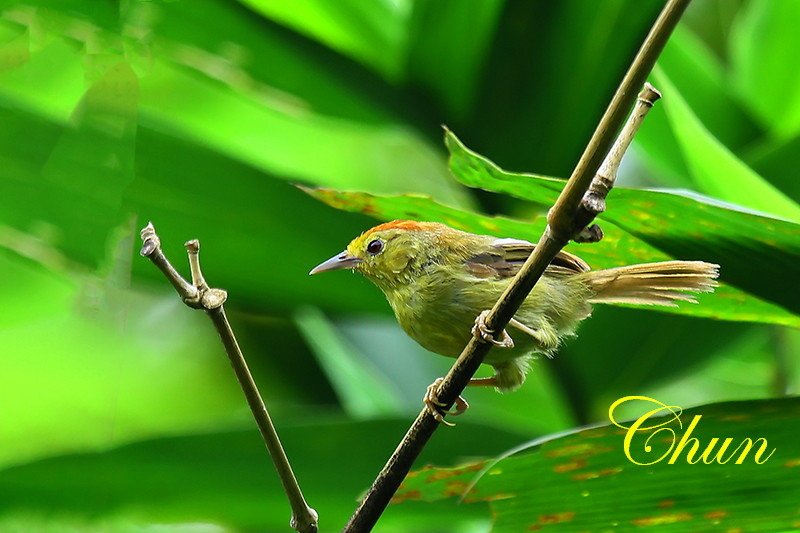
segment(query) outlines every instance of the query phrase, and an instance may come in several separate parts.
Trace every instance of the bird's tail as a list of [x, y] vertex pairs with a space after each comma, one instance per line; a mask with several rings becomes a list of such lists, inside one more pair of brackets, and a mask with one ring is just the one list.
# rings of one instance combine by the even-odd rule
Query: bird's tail
[[717, 285], [716, 281], [719, 271], [719, 265], [698, 261], [668, 261], [659, 263], [641, 264], [584, 273], [594, 296], [588, 300], [592, 303], [601, 303], [676, 306], [681, 301], [696, 303], [695, 295], [686, 293], [712, 292]]

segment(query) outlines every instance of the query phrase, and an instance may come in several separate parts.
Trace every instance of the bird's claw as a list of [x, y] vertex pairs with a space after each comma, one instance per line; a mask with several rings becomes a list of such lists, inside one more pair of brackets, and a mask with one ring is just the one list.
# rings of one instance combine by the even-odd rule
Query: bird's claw
[[445, 420], [444, 416], [448, 414], [455, 416], [462, 414], [469, 408], [469, 405], [463, 397], [459, 396], [454, 403], [455, 411], [447, 411], [442, 409], [447, 405], [438, 400], [438, 391], [439, 387], [443, 381], [443, 377], [438, 377], [432, 384], [427, 387], [423, 402], [426, 408], [437, 421], [451, 427], [456, 425]]
[[499, 340], [494, 337], [495, 331], [488, 328], [485, 321], [490, 311], [489, 310], [485, 310], [479, 314], [471, 331], [473, 336], [484, 342], [487, 342], [502, 348], [514, 348], [514, 341], [504, 328], [501, 332]]

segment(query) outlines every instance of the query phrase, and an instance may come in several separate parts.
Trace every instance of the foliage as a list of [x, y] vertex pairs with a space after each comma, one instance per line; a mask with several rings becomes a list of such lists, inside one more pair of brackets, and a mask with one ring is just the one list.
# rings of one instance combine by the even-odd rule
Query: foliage
[[[600, 244], [591, 246], [574, 245], [571, 250], [583, 256], [596, 268], [606, 268], [639, 262], [654, 262], [674, 258], [712, 261], [725, 266], [722, 285], [713, 294], [700, 296], [701, 306], [685, 306], [667, 310], [675, 313], [714, 317], [720, 319], [767, 322], [795, 326], [800, 325], [797, 303], [786, 291], [781, 276], [795, 277], [800, 256], [800, 225], [744, 211], [733, 205], [725, 206], [712, 199], [675, 192], [624, 189], [615, 191], [612, 209], [600, 216], [605, 234]], [[534, 223], [487, 217], [438, 204], [428, 197], [417, 195], [386, 197], [360, 193], [316, 189], [306, 191], [333, 206], [368, 214], [384, 220], [397, 218], [436, 220], [467, 231], [510, 235], [536, 242], [546, 225], [545, 214], [540, 215]], [[453, 175], [464, 184], [525, 199], [543, 213], [554, 204], [564, 180], [526, 174], [505, 173], [490, 161], [466, 149], [451, 132], [447, 132], [446, 141], [451, 151], [450, 166]], [[728, 248], [729, 241], [738, 243], [735, 251]]]
[[[282, 530], [289, 513], [208, 320], [183, 307], [153, 267], [137, 256], [136, 230], [152, 219], [171, 259], [181, 266], [184, 240], [200, 238], [205, 272], [213, 285], [228, 289], [231, 318], [310, 502], [321, 511], [324, 531], [339, 528], [415, 413], [426, 385], [446, 371], [449, 361], [429, 355], [400, 333], [379, 293], [363, 279], [342, 274], [308, 279], [307, 272], [381, 217], [423, 216], [490, 233], [535, 239], [560, 182], [569, 172], [661, 4], [655, 1], [389, 0], [295, 1], [145, 0], [5, 0], [0, 3], [0, 278], [7, 304], [0, 313], [0, 530]], [[539, 362], [522, 390], [505, 396], [486, 389], [467, 392], [472, 408], [453, 431], [439, 433], [422, 460], [446, 467], [468, 457], [493, 457], [521, 442], [604, 419], [610, 401], [634, 391], [687, 407], [724, 400], [769, 398], [797, 390], [798, 367], [790, 357], [800, 346], [796, 292], [800, 182], [800, 88], [788, 54], [796, 48], [797, 3], [790, 0], [696, 0], [669, 43], [651, 80], [665, 93], [638, 137], [601, 223], [608, 236], [602, 244], [574, 248], [595, 267], [670, 257], [711, 259], [723, 265], [720, 291], [676, 315], [626, 308], [600, 308], [554, 361]], [[487, 505], [409, 502], [390, 509], [380, 527], [386, 531], [484, 531], [491, 524]], [[294, 186], [298, 182], [333, 204], [370, 215], [332, 209]], [[447, 124], [464, 142], [449, 133], [443, 147], [439, 124]], [[535, 170], [536, 177], [499, 169]]]
[[[537, 441], [497, 460], [477, 462], [454, 468], [428, 468], [413, 473], [396, 494], [396, 501], [459, 499], [468, 507], [477, 502], [488, 502], [495, 518], [493, 531], [508, 532], [548, 530], [569, 531], [598, 528], [658, 527], [658, 531], [715, 530], [732, 526], [762, 530], [773, 530], [796, 525], [797, 503], [800, 487], [795, 470], [800, 464], [796, 458], [769, 465], [780, 449], [791, 449], [800, 404], [796, 398], [708, 405], [682, 413], [682, 427], [672, 417], [648, 418], [645, 425], [659, 428], [633, 438], [626, 457], [618, 447], [626, 432], [611, 425], [578, 430], [565, 436]], [[690, 435], [689, 439], [681, 449], [684, 435]]]

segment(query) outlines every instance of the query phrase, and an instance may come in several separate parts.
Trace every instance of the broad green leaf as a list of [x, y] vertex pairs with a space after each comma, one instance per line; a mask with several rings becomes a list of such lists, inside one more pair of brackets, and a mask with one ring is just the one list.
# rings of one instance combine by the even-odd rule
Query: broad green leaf
[[[304, 189], [312, 196], [338, 209], [364, 213], [382, 220], [411, 219], [443, 222], [455, 228], [471, 232], [518, 238], [536, 242], [544, 229], [546, 221], [544, 216], [539, 216], [532, 223], [500, 217], [489, 217], [442, 205], [423, 195], [382, 196], [325, 189]], [[755, 268], [751, 261], [743, 261], [740, 256], [735, 263], [729, 262], [730, 276], [738, 282], [740, 274], [743, 282], [751, 281], [753, 295], [723, 280], [713, 294], [703, 294], [698, 297], [699, 305], [685, 305], [675, 308], [656, 308], [660, 311], [720, 319], [772, 323], [786, 325], [800, 326], [800, 318], [788, 308], [797, 305], [786, 293], [784, 271], [770, 288], [752, 282], [749, 270]], [[570, 245], [567, 249], [583, 257], [596, 269], [645, 262], [661, 261], [673, 258], [647, 242], [650, 238], [660, 244], [659, 237], [674, 250], [681, 259], [715, 259], [707, 256], [696, 257], [698, 249], [703, 250], [703, 245], [681, 241], [679, 230], [675, 236], [657, 231], [664, 225], [657, 223], [654, 216], [647, 215], [653, 228], [636, 223], [637, 218], [644, 219], [646, 213], [638, 210], [631, 213], [635, 225], [623, 228], [614, 222], [607, 222], [604, 227], [605, 237], [598, 245]], [[787, 302], [787, 309], [760, 297], [768, 289], [773, 290]], [[793, 235], [800, 230], [790, 226], [786, 229], [796, 246], [797, 238]], [[789, 261], [797, 252], [783, 251], [782, 261]], [[766, 244], [757, 242], [753, 244], [755, 251], [760, 251]], [[780, 220], [766, 219], [771, 224], [781, 224]], [[738, 229], [745, 236], [746, 224]], [[558, 180], [551, 180], [555, 188]], [[726, 247], [720, 246], [719, 250], [724, 251]]]
[[701, 2], [691, 2], [681, 18], [681, 24], [689, 28], [708, 48], [712, 52], [720, 58], [726, 57], [728, 50], [728, 41], [732, 24], [742, 7], [748, 3], [746, 0], [705, 0]]
[[[552, 363], [568, 385], [568, 394], [582, 422], [587, 423], [605, 419], [608, 405], [616, 399], [633, 391], [658, 398], [668, 398], [681, 405], [699, 405], [715, 401], [769, 398], [776, 394], [776, 337], [784, 335], [792, 337], [800, 332], [787, 328], [771, 328], [755, 325], [644, 312], [638, 310], [599, 305], [593, 312], [592, 317], [581, 324], [575, 337], [564, 343]], [[785, 374], [788, 381], [794, 383], [796, 373], [790, 367]], [[783, 352], [790, 358], [794, 348], [789, 343]]]
[[631, 61], [662, 6], [661, 2], [642, 2], [638, 0], [607, 0], [599, 2], [586, 2], [582, 0], [563, 0], [556, 2], [506, 2], [497, 22], [498, 26], [483, 68], [472, 111], [465, 120], [441, 120], [463, 132], [470, 145], [509, 168], [533, 168], [552, 175], [565, 175], [572, 169]]
[[709, 132], [681, 97], [664, 72], [656, 68], [653, 73], [655, 81], [665, 95], [663, 104], [672, 129], [680, 146], [696, 187], [703, 192], [725, 200], [791, 220], [800, 221], [800, 205], [790, 199], [751, 169]]
[[[446, 374], [454, 360], [425, 350], [408, 337], [398, 326], [394, 317], [369, 320], [363, 317], [351, 317], [337, 321], [338, 330], [359, 352], [363, 353], [383, 376], [382, 381], [391, 382], [392, 390], [398, 390], [403, 411], [409, 416], [415, 416], [420, 410], [421, 398], [426, 388], [435, 378]], [[460, 419], [507, 431], [511, 431], [525, 435], [540, 435], [575, 427], [576, 421], [572, 412], [572, 398], [565, 393], [547, 361], [535, 361], [523, 387], [512, 394], [499, 394], [493, 389], [482, 387], [469, 388], [462, 394], [470, 404], [469, 413]], [[531, 405], [548, 406], [530, 417]], [[480, 374], [492, 375], [492, 369], [483, 369]]]
[[[218, 430], [143, 441], [95, 453], [65, 455], [0, 470], [0, 529], [10, 519], [22, 515], [34, 523], [45, 518], [51, 523], [68, 525], [78, 520], [89, 526], [100, 524], [109, 526], [104, 531], [124, 531], [122, 524], [156, 524], [207, 523], [238, 531], [287, 531], [290, 508], [257, 430]], [[357, 498], [367, 488], [403, 435], [410, 421], [397, 419], [357, 423], [334, 419], [313, 424], [292, 424], [283, 419], [274, 420], [305, 496], [320, 515], [321, 531], [339, 531], [357, 505]], [[423, 451], [419, 461], [451, 464], [468, 457], [494, 455], [518, 442], [520, 435], [463, 421], [456, 431], [440, 432]], [[381, 519], [381, 531], [435, 533], [447, 523], [447, 531], [468, 532], [488, 523], [485, 507], [463, 508], [454, 504], [432, 507], [422, 504], [388, 510]]]
[[787, 67], [788, 54], [800, 47], [800, 36], [795, 28], [800, 17], [800, 3], [792, 0], [753, 0], [740, 12], [729, 38], [729, 43], [734, 85], [744, 101], [760, 121], [775, 137], [784, 138], [792, 137], [800, 133], [800, 71]]
[[[119, 6], [76, 0], [64, 0], [56, 4], [47, 0], [27, 0], [4, 12], [0, 26], [12, 37], [19, 34], [28, 35], [22, 56], [27, 61], [50, 43], [53, 33], [88, 43], [86, 54], [91, 57], [110, 48], [135, 63], [138, 75], [147, 74], [153, 58], [169, 59], [226, 85], [278, 101], [291, 108], [311, 109], [320, 114], [370, 122], [384, 122], [397, 116], [394, 91], [370, 71], [319, 44], [258, 19], [253, 13], [226, 0], [197, 0], [189, 4], [182, 2], [123, 2]], [[63, 93], [55, 88], [38, 86], [30, 79], [31, 86], [30, 99], [48, 96], [58, 102], [62, 100]], [[49, 65], [66, 74], [72, 64], [54, 61]], [[84, 34], [72, 32], [76, 24], [87, 30]], [[58, 85], [62, 90], [72, 86]]]
[[409, 33], [407, 69], [410, 80], [418, 83], [432, 92], [443, 108], [449, 122], [464, 120], [474, 108], [480, 87], [481, 75], [491, 50], [492, 40], [499, 29], [498, 21], [507, 2], [503, 0], [415, 0], [413, 4]]
[[[475, 502], [489, 502], [494, 520], [492, 531], [511, 532], [545, 529], [559, 531], [612, 528], [628, 529], [657, 526], [658, 531], [712, 530], [738, 528], [757, 530], [788, 530], [796, 527], [800, 489], [800, 457], [794, 429], [800, 418], [800, 399], [788, 399], [714, 404], [683, 411], [680, 427], [674, 418], [655, 435], [650, 430], [637, 433], [630, 447], [631, 457], [644, 464], [665, 456], [664, 461], [643, 467], [628, 460], [623, 451], [624, 429], [606, 425], [535, 441], [524, 451], [492, 461], [473, 462], [457, 468], [428, 468], [412, 472], [394, 498], [396, 502], [441, 500], [461, 497], [467, 509]], [[674, 464], [667, 464], [696, 415], [701, 417], [690, 435], [699, 439], [698, 452], [693, 455], [697, 465], [686, 462], [692, 441], [677, 456]], [[725, 464], [704, 464], [699, 457], [709, 443], [715, 443], [709, 458], [714, 460], [724, 438], [733, 439], [722, 457], [730, 460]], [[741, 464], [734, 464], [745, 448], [732, 452], [747, 437], [756, 442]], [[754, 460], [761, 445], [757, 438], [766, 438], [767, 444], [759, 465]], [[657, 406], [640, 403], [635, 417]], [[670, 421], [670, 417], [648, 419], [649, 426]], [[644, 443], [651, 433], [655, 438]]]
[[[309, 268], [331, 253], [329, 244], [358, 233], [364, 224], [358, 219], [327, 221], [328, 211], [284, 182], [288, 177], [343, 185], [357, 183], [369, 188], [419, 190], [443, 186], [444, 200], [460, 203], [466, 196], [447, 178], [442, 157], [407, 127], [383, 123], [375, 116], [368, 122], [304, 113], [295, 118], [273, 98], [259, 104], [253, 93], [242, 94], [237, 87], [209, 78], [191, 58], [213, 63], [214, 55], [196, 50], [190, 54], [166, 38], [162, 44], [168, 50], [134, 78], [128, 69], [124, 83], [103, 83], [103, 76], [123, 74], [104, 54], [86, 54], [61, 32], [82, 20], [44, 9], [34, 12], [26, 27], [35, 28], [47, 21], [42, 45], [32, 46], [29, 61], [0, 75], [0, 114], [6, 127], [0, 135], [0, 157], [4, 163], [0, 191], [6, 200], [0, 209], [3, 222], [27, 233], [37, 227], [48, 228], [48, 242], [75, 259], [94, 267], [102, 260], [107, 235], [120, 222], [135, 214], [141, 224], [152, 219], [159, 230], [174, 237], [174, 254], [184, 254], [178, 244], [193, 236], [214, 247], [204, 254], [207, 261], [220, 260], [218, 283], [239, 296], [236, 302], [266, 310], [284, 309], [302, 303], [362, 311], [378, 309], [379, 298], [366, 284], [338, 279], [319, 285], [306, 277]], [[98, 88], [106, 102], [122, 102], [116, 91], [126, 89], [131, 108], [102, 108], [102, 120], [127, 120], [129, 125], [115, 131], [89, 125], [85, 112], [89, 96], [84, 98], [89, 74], [94, 95]], [[143, 260], [136, 260], [133, 269], [139, 275], [158, 280], [158, 273]], [[118, 36], [92, 28], [110, 41], [109, 51], [122, 44]], [[155, 9], [175, 7], [170, 3], [151, 6]], [[137, 73], [136, 54], [132, 55], [133, 72]]]
[[346, 55], [371, 67], [390, 80], [395, 80], [401, 76], [404, 62], [408, 35], [408, 13], [410, 9], [411, 0], [342, 0], [334, 2], [323, 0], [296, 0], [290, 3], [265, 0], [238, 0], [261, 14], [300, 33], [317, 40]]
[[800, 202], [800, 135], [786, 141], [766, 141], [754, 147], [745, 154], [744, 158], [755, 171], [769, 180], [795, 201]]
[[294, 319], [305, 340], [313, 350], [332, 385], [333, 384], [347, 414], [355, 420], [397, 415], [401, 413], [401, 402], [392, 382], [380, 376], [372, 361], [362, 354], [339, 335], [335, 328], [319, 309], [307, 307], [296, 310]]
[[[726, 73], [720, 63], [695, 35], [683, 25], [679, 25], [672, 34], [658, 60], [658, 67], [668, 76], [675, 86], [673, 90], [678, 91], [706, 128], [725, 145], [732, 149], [738, 149], [757, 138], [759, 130], [732, 95]], [[666, 115], [663, 102], [659, 102], [651, 110], [646, 121], [636, 136], [635, 145], [648, 163], [673, 185], [691, 187], [693, 182], [682, 148]], [[665, 100], [673, 97], [671, 93], [665, 93]]]
[[[745, 320], [760, 321], [766, 316], [785, 315], [775, 323], [796, 325], [800, 306], [786, 291], [787, 273], [797, 268], [800, 251], [800, 225], [745, 211], [741, 208], [705, 197], [679, 191], [629, 189], [618, 187], [609, 195], [607, 211], [601, 215], [609, 242], [603, 241], [597, 246], [576, 247], [584, 257], [591, 258], [596, 251], [598, 255], [590, 264], [605, 268], [612, 257], [620, 264], [661, 260], [664, 253], [676, 258], [712, 261], [721, 265], [721, 278], [724, 283], [738, 289], [732, 297], [723, 286], [696, 308], [685, 312], [701, 314], [700, 308], [719, 305], [729, 311], [716, 315], [701, 315], [723, 318], [730, 310]], [[465, 185], [510, 195], [530, 201], [543, 211], [552, 206], [563, 185], [563, 180], [527, 174], [517, 174], [504, 171], [485, 158], [467, 149], [452, 133], [447, 132], [446, 142], [451, 153], [450, 167], [455, 177]], [[745, 301], [740, 291], [748, 292], [761, 301]], [[785, 309], [775, 315], [779, 305]], [[734, 298], [726, 304], [721, 299]], [[625, 237], [625, 242], [616, 242]]]
[[441, 155], [409, 128], [398, 124], [371, 125], [320, 116], [299, 110], [285, 110], [239, 92], [235, 92], [186, 74], [181, 69], [166, 65], [156, 65], [151, 73], [142, 80], [142, 120], [163, 131], [173, 131], [199, 145], [219, 151], [276, 177], [342, 187], [365, 188], [376, 191], [427, 191], [446, 202], [463, 205], [467, 197], [449, 181]]
[[[397, 122], [368, 123], [321, 115], [307, 108], [301, 100], [283, 97], [280, 92], [261, 85], [224, 57], [165, 41], [158, 50], [162, 52], [138, 78], [131, 73], [133, 85], [137, 86], [139, 122], [228, 155], [275, 177], [304, 180], [329, 186], [364, 188], [385, 192], [392, 190], [425, 191], [447, 202], [462, 205], [469, 200], [448, 178], [440, 154], [409, 127]], [[32, 59], [0, 79], [0, 94], [12, 102], [24, 105], [37, 114], [41, 108], [51, 107], [46, 96], [30, 86], [30, 79], [35, 77], [37, 85], [58, 86], [63, 83], [67, 90], [57, 97], [62, 113], [77, 105], [82, 95], [85, 63], [96, 55], [75, 47], [67, 38], [68, 22], [64, 22], [51, 35], [51, 42], [42, 52], [46, 57]], [[111, 43], [104, 50], [116, 51], [123, 47], [122, 37], [110, 32], [102, 36]], [[53, 55], [67, 68], [52, 69]], [[136, 118], [137, 105], [134, 101], [132, 119]], [[65, 74], [75, 77], [70, 80], [61, 80]], [[111, 92], [106, 99], [114, 98], [116, 93]]]
[[[162, 236], [165, 250], [183, 272], [185, 252], [181, 244], [190, 238], [199, 238], [204, 245], [204, 260], [209, 278], [230, 292], [235, 305], [257, 306], [261, 313], [311, 303], [329, 308], [366, 311], [384, 309], [382, 299], [365, 281], [353, 278], [338, 278], [322, 283], [307, 276], [309, 269], [333, 253], [338, 241], [348, 239], [362, 231], [366, 220], [358, 217], [328, 219], [330, 211], [282, 180], [266, 179], [261, 172], [208, 150], [144, 128], [137, 129], [134, 179], [122, 190], [116, 190], [120, 197], [105, 206], [97, 203], [92, 211], [81, 209], [89, 199], [59, 204], [58, 199], [76, 191], [42, 187], [42, 168], [47, 163], [51, 177], [59, 175], [50, 152], [69, 131], [25, 113], [0, 109], [0, 116], [7, 127], [0, 136], [0, 157], [7, 162], [0, 173], [0, 195], [8, 200], [0, 205], [2, 222], [26, 233], [35, 233], [70, 258], [95, 268], [104, 259], [107, 236], [126, 215], [137, 216], [137, 228], [152, 220]], [[153, 279], [161, 291], [166, 289], [162, 275], [150, 264], [137, 256], [132, 265], [137, 280]], [[93, 138], [74, 136], [84, 142], [73, 146], [72, 157], [61, 161], [76, 163], [95, 161]], [[86, 164], [81, 175], [104, 182], [106, 174], [103, 168]], [[19, 144], [15, 131], [22, 131], [40, 142]], [[93, 198], [98, 187], [86, 183], [86, 198]], [[224, 187], [215, 185], [222, 175], [231, 177]]]
[[[228, 425], [246, 420], [243, 399], [210, 323], [198, 313], [192, 313], [173, 294], [159, 298], [124, 291], [103, 289], [102, 281], [88, 276], [72, 277], [55, 273], [3, 250], [0, 254], [0, 287], [15, 304], [0, 314], [0, 343], [5, 348], [0, 363], [0, 408], [3, 414], [0, 429], [0, 465], [6, 466], [38, 458], [84, 450], [97, 450], [148, 437], [192, 431], [215, 425]], [[3, 245], [31, 251], [37, 246], [18, 234], [4, 232]]]

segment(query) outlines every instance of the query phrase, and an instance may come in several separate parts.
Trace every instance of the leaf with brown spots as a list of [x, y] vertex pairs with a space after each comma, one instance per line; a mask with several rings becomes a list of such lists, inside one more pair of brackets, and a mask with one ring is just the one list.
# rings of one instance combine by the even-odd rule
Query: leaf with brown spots
[[[800, 314], [800, 301], [792, 291], [786, 291], [786, 280], [800, 278], [800, 224], [760, 214], [752, 210], [686, 191], [672, 190], [648, 190], [617, 187], [609, 193], [607, 210], [597, 218], [606, 233], [620, 231], [672, 257], [709, 261], [721, 265], [721, 280], [750, 294], [784, 308], [795, 315]], [[544, 212], [552, 206], [563, 186], [564, 180], [536, 175], [504, 171], [488, 159], [470, 150], [450, 131], [445, 132], [445, 142], [450, 152], [450, 169], [454, 176], [465, 185], [530, 201]]]
[[[700, 441], [700, 454], [712, 438], [732, 437], [734, 447], [745, 438], [765, 438], [776, 452], [765, 464], [756, 464], [751, 453], [742, 464], [688, 464], [685, 451], [672, 466], [665, 461], [649, 466], [638, 466], [628, 461], [623, 452], [623, 436], [609, 430], [610, 426], [582, 430], [537, 444], [519, 453], [493, 461], [474, 462], [457, 468], [426, 468], [413, 472], [401, 487], [400, 494], [413, 494], [415, 500], [431, 502], [455, 497], [465, 503], [488, 502], [494, 518], [492, 532], [497, 533], [526, 531], [589, 531], [640, 528], [656, 531], [730, 530], [740, 528], [745, 531], [786, 530], [794, 528], [800, 511], [800, 478], [794, 469], [799, 463], [796, 429], [800, 423], [800, 398], [787, 399], [714, 404], [686, 410], [681, 417], [684, 429], [696, 414], [703, 416], [691, 435]], [[634, 439], [633, 456], [642, 454], [646, 434]], [[652, 439], [654, 454], [659, 456], [667, 446]], [[683, 430], [673, 423], [668, 426], [675, 430], [679, 439]], [[600, 434], [591, 439], [584, 438], [585, 433]]]
[[[603, 214], [604, 239], [600, 243], [589, 245], [570, 244], [566, 250], [581, 257], [594, 269], [675, 259], [712, 261], [721, 264], [720, 286], [712, 293], [698, 296], [700, 304], [658, 309], [665, 312], [726, 320], [768, 323], [800, 327], [800, 302], [786, 287], [786, 278], [800, 278], [800, 225], [726, 208], [682, 195], [663, 192], [622, 189], [614, 191], [614, 208]], [[441, 222], [460, 230], [537, 242], [545, 226], [546, 202], [555, 199], [562, 182], [554, 179], [504, 173], [501, 178], [497, 176], [501, 171], [482, 158], [472, 154], [478, 161], [467, 167], [473, 174], [485, 171], [475, 165], [481, 162], [487, 168], [494, 168], [493, 181], [484, 180], [493, 186], [515, 176], [527, 184], [514, 189], [533, 201], [539, 200], [543, 213], [532, 221], [521, 221], [503, 217], [492, 217], [441, 204], [427, 196], [418, 194], [385, 196], [368, 193], [304, 187], [299, 187], [312, 196], [338, 209], [362, 213], [381, 220], [410, 219]], [[465, 171], [456, 162], [468, 156], [454, 151], [451, 157], [451, 167], [456, 176]], [[655, 206], [648, 216], [641, 203]], [[690, 232], [701, 232], [699, 237], [686, 236]], [[455, 149], [452, 141], [448, 140], [451, 150]]]

